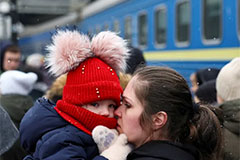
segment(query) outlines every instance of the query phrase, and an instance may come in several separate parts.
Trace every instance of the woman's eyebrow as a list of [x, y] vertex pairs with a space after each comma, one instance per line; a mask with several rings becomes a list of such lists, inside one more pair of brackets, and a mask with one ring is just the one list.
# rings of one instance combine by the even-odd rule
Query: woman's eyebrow
[[132, 103], [132, 100], [127, 97], [123, 95], [123, 100], [127, 101], [128, 102]]

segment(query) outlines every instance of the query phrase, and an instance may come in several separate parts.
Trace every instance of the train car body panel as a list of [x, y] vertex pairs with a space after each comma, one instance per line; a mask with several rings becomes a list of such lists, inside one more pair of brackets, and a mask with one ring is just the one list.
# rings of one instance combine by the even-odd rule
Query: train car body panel
[[[84, 8], [82, 12], [82, 19], [77, 25], [79, 30], [92, 36], [97, 33], [103, 30], [110, 30], [118, 32], [120, 36], [127, 39], [131, 45], [139, 48], [144, 51], [144, 55], [149, 65], [165, 65], [174, 68], [183, 75], [189, 81], [190, 74], [201, 68], [213, 67], [220, 68], [230, 61], [232, 58], [240, 56], [240, 51], [239, 47], [240, 41], [240, 10], [240, 0], [113, 0], [110, 4], [106, 4], [106, 0], [99, 0], [94, 4]], [[51, 34], [48, 32], [19, 40], [22, 46], [27, 44], [29, 38], [39, 45], [39, 39], [44, 45], [49, 42]], [[95, 6], [96, 10], [93, 9]]]

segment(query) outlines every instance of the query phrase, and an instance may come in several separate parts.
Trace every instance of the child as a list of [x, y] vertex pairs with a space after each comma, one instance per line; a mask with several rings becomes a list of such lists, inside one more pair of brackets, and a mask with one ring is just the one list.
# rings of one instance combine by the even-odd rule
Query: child
[[44, 98], [38, 99], [33, 107], [27, 112], [22, 121], [20, 127], [20, 135], [22, 146], [31, 154], [24, 158], [27, 159], [106, 159], [98, 155], [98, 149], [92, 138], [92, 129], [99, 125], [102, 125], [112, 129], [116, 127], [116, 120], [114, 117], [114, 108], [120, 104], [120, 97], [122, 93], [122, 89], [118, 78], [117, 73], [126, 69], [126, 59], [128, 56], [128, 52], [125, 41], [114, 33], [108, 31], [100, 33], [94, 37], [91, 42], [85, 35], [80, 34], [76, 31], [66, 31], [59, 31], [53, 38], [53, 44], [48, 47], [49, 55], [47, 59], [49, 70], [57, 76], [68, 72], [66, 83], [63, 90], [62, 99], [57, 101], [56, 105]]

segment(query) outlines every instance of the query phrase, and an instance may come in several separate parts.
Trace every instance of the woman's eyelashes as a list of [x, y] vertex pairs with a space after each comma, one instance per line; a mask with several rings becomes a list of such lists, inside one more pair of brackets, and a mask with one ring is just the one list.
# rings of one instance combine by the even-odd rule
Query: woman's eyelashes
[[131, 106], [130, 102], [129, 104], [125, 99], [123, 103], [124, 105], [125, 106], [127, 107], [125, 108], [130, 108]]

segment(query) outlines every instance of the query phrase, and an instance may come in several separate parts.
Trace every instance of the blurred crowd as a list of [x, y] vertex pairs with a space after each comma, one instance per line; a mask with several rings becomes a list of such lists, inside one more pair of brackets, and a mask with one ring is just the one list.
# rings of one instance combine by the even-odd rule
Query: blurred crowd
[[[23, 60], [21, 58], [21, 52], [18, 46], [13, 44], [5, 45], [1, 50], [0, 92], [0, 130], [1, 134], [0, 138], [0, 160], [23, 159], [27, 154], [20, 144], [19, 133], [19, 126], [22, 119], [25, 114], [33, 105], [38, 98], [43, 96], [55, 104], [61, 99], [64, 86], [67, 78], [67, 74], [56, 77], [49, 74], [48, 69], [45, 65], [44, 55], [39, 53], [34, 53]], [[240, 158], [240, 103], [240, 57], [239, 57], [231, 60], [231, 61], [221, 68], [204, 68], [192, 73], [190, 77], [192, 94], [196, 103], [205, 104], [209, 105], [211, 110], [216, 114], [222, 126], [223, 142], [224, 160], [239, 160]], [[119, 75], [121, 86], [125, 88], [135, 70], [140, 67], [146, 66], [142, 51], [136, 48], [130, 47], [130, 58], [128, 62], [127, 72]]]

